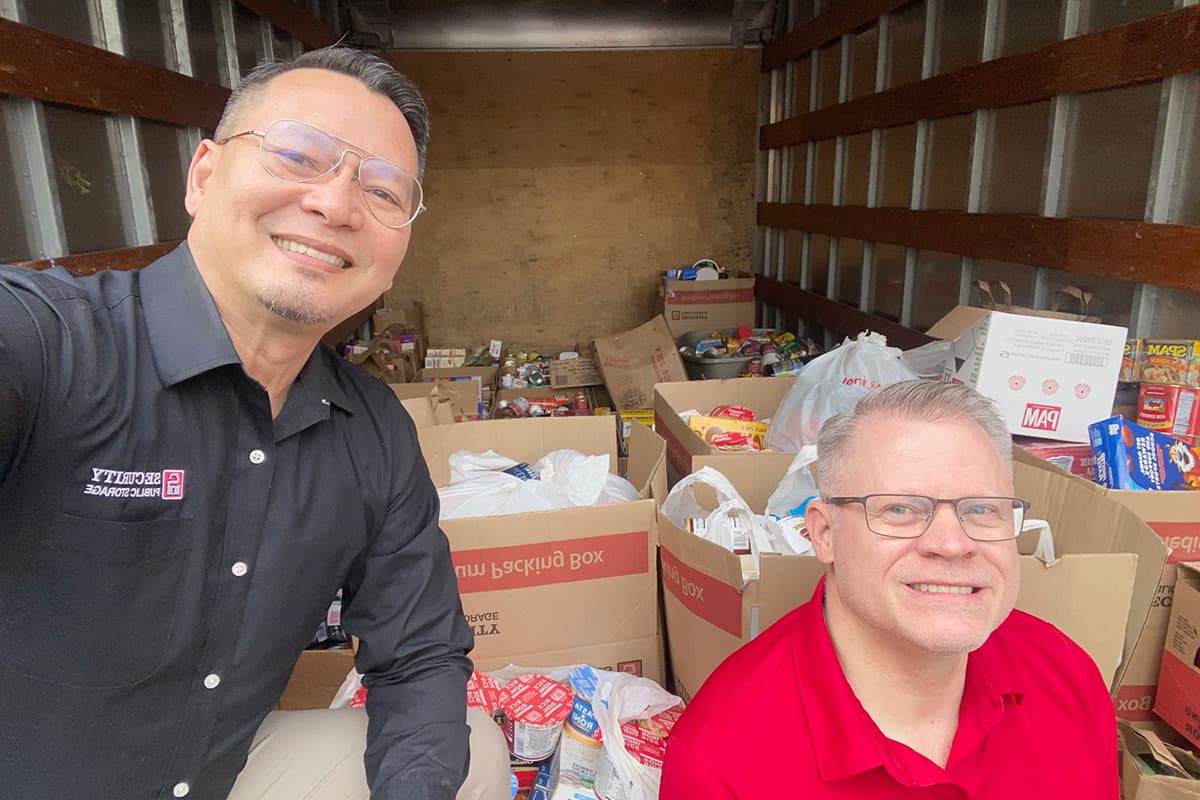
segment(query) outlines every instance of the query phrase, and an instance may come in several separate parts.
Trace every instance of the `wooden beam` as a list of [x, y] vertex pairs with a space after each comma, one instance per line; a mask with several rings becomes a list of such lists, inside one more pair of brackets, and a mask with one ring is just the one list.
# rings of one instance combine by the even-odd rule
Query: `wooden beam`
[[78, 275], [89, 275], [106, 269], [127, 270], [142, 268], [175, 248], [181, 242], [173, 241], [144, 246], [86, 253], [32, 261], [18, 262], [17, 266], [22, 266], [37, 270], [49, 269], [54, 266], [61, 266]]
[[236, 0], [241, 6], [266, 19], [273, 25], [283, 30], [302, 42], [308, 49], [317, 48], [333, 44], [339, 39], [336, 33], [326, 24], [306, 10], [287, 0]]
[[882, 318], [791, 284], [761, 275], [756, 275], [755, 294], [758, 299], [840, 335], [853, 337], [860, 332], [868, 330], [880, 333], [887, 337], [889, 345], [903, 349], [909, 349], [934, 341], [931, 337], [893, 321]]
[[883, 15], [909, 4], [914, 0], [857, 0], [857, 2], [840, 4], [833, 10], [819, 15], [763, 47], [761, 72], [766, 72], [803, 57], [813, 50], [839, 38], [869, 25]]
[[757, 218], [761, 225], [902, 245], [913, 248], [1047, 267], [1117, 279], [1194, 290], [1200, 285], [1200, 226], [1172, 225], [1129, 221], [994, 214], [848, 206], [759, 203]]
[[228, 89], [165, 69], [147, 64], [5, 19], [0, 19], [0, 93], [104, 112], [126, 114], [173, 124], [210, 129], [215, 127], [229, 94]]
[[987, 108], [997, 108], [1044, 100], [1061, 95], [1076, 94], [1136, 84], [1200, 70], [1200, 6], [1192, 6], [1136, 22], [1077, 37], [1027, 53], [1006, 57], [913, 83], [763, 126], [760, 132], [760, 149], [775, 148], [908, 124], [920, 119], [935, 119]]

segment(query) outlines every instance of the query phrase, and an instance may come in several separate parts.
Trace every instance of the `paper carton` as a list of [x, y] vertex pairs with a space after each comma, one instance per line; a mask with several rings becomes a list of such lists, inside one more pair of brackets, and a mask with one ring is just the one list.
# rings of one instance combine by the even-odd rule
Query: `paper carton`
[[734, 328], [744, 325], [754, 327], [755, 321], [754, 276], [740, 273], [725, 279], [717, 280], [678, 280], [662, 278], [659, 291], [662, 312], [672, 336], [676, 338], [689, 331]]
[[794, 380], [791, 376], [766, 378], [741, 378], [684, 382], [662, 383], [655, 386], [654, 407], [654, 428], [666, 442], [668, 483], [673, 486], [680, 478], [706, 465], [719, 469], [724, 459], [748, 457], [774, 462], [772, 469], [785, 470], [794, 458], [792, 453], [765, 452], [749, 454], [724, 452], [712, 447], [679, 417], [680, 412], [692, 409], [706, 415], [719, 405], [738, 405], [750, 408], [760, 422], [767, 420], [775, 413]]
[[[1017, 607], [1053, 623], [1087, 650], [1115, 689], [1126, 667], [1120, 654], [1131, 651], [1142, 630], [1166, 553], [1159, 539], [1127, 509], [1104, 497], [1102, 489], [1052, 468], [1046, 469], [1018, 461], [1014, 466], [1017, 495], [1033, 502], [1032, 516], [1049, 520], [1060, 559], [1049, 566], [1031, 556], [1022, 556], [1020, 590]], [[762, 555], [758, 580], [744, 580], [740, 558], [716, 545], [684, 532], [660, 514], [659, 523], [661, 570], [671, 666], [678, 694], [689, 698], [723, 659], [795, 607], [809, 599], [824, 568], [813, 556]], [[717, 466], [745, 497], [767, 495], [777, 485], [787, 467], [745, 457]], [[1022, 552], [1031, 552], [1035, 543], [1025, 537], [1019, 542]]]
[[[561, 510], [443, 521], [441, 526], [450, 543], [466, 618], [477, 634], [472, 658], [486, 670], [509, 663], [544, 666], [580, 663], [596, 657], [630, 672], [639, 661], [643, 675], [662, 681], [658, 613], [655, 498], [665, 496], [664, 444], [652, 431], [635, 431], [631, 442], [628, 479], [639, 489], [639, 501]], [[421, 447], [435, 485], [442, 486], [450, 480], [448, 457], [459, 450], [478, 452], [490, 450], [532, 464], [552, 450], [570, 448], [591, 455], [608, 455], [612, 470], [617, 468], [615, 419], [609, 416], [499, 420], [419, 429]]]
[[1074, 442], [1088, 442], [1088, 424], [1110, 416], [1126, 342], [1126, 330], [1122, 327], [1005, 313], [959, 305], [929, 329], [928, 336], [954, 341], [953, 364], [947, 363], [943, 378], [966, 383], [998, 403], [1011, 433]]
[[606, 386], [617, 408], [622, 410], [648, 408], [653, 405], [653, 392], [655, 383], [687, 380], [687, 373], [665, 321], [660, 315], [649, 322], [630, 331], [594, 340], [594, 346]]
[[581, 353], [577, 359], [555, 359], [549, 362], [549, 386], [558, 389], [598, 385], [603, 383], [603, 377], [597, 360], [594, 355]]
[[1200, 760], [1192, 751], [1168, 741], [1156, 731], [1133, 727], [1130, 723], [1122, 721], [1118, 723], [1120, 746], [1121, 797], [1125, 800], [1200, 800]]
[[1200, 563], [1180, 563], [1178, 567], [1177, 578], [1167, 631], [1158, 688], [1154, 706], [1154, 712], [1194, 745], [1200, 745]]

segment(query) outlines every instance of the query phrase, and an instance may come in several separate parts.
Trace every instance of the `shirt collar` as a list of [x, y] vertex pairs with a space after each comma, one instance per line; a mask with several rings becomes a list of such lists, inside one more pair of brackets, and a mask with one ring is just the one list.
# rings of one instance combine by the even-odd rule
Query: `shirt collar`
[[[824, 618], [825, 577], [819, 582], [810, 601], [802, 607], [793, 653], [797, 682], [802, 699], [821, 778], [827, 782], [840, 780], [886, 765], [891, 760], [884, 751], [887, 741], [850, 687], [839, 662]], [[994, 725], [1003, 708], [1020, 703], [1023, 696], [1007, 670], [998, 667], [996, 656], [986, 643], [969, 655], [960, 722], [948, 766], [952, 768], [958, 754], [972, 750]]]
[[[241, 363], [212, 297], [201, 276], [186, 242], [141, 270], [139, 276], [140, 293], [151, 348], [160, 378], [165, 386], [171, 386], [219, 366]], [[334, 357], [318, 345], [305, 363], [292, 390], [306, 395], [306, 405], [333, 406], [352, 412], [343, 384], [335, 374]]]
[[151, 349], [159, 376], [165, 386], [171, 386], [216, 367], [241, 363], [211, 296], [201, 277], [185, 241], [179, 247], [142, 269], [139, 274], [139, 291]]

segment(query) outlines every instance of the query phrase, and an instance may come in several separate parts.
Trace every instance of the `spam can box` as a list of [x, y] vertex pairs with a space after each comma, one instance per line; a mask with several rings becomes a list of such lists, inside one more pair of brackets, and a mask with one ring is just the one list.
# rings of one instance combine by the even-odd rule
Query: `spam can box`
[[1141, 365], [1142, 346], [1143, 340], [1139, 338], [1131, 338], [1126, 340], [1118, 382], [1135, 382], [1139, 380]]

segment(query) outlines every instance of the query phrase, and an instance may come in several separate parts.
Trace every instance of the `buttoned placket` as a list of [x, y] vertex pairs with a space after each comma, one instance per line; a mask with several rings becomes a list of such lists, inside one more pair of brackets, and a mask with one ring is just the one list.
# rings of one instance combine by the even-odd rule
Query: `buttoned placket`
[[194, 792], [208, 796], [197, 782], [224, 704], [223, 684], [234, 676], [230, 674], [254, 569], [253, 558], [258, 551], [266, 519], [268, 500], [274, 472], [274, 432], [268, 397], [262, 389], [244, 377], [235, 381], [241, 402], [236, 435], [235, 453], [221, 556], [213, 566], [219, 573], [218, 586], [212, 614], [213, 622], [194, 681], [195, 688], [189, 698], [182, 730], [186, 732], [167, 775], [164, 798], [188, 797]]

